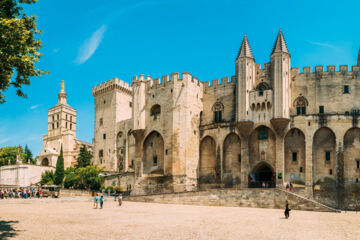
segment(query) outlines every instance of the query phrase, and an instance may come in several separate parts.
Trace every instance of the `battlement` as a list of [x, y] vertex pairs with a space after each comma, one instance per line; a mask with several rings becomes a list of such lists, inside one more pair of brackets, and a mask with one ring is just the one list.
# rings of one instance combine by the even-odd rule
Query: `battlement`
[[160, 88], [165, 87], [168, 85], [173, 85], [174, 83], [181, 82], [194, 83], [194, 85], [202, 87], [202, 82], [200, 81], [194, 76], [187, 72], [183, 72], [181, 77], [177, 71], [176, 73], [172, 73], [169, 75], [165, 75], [160, 78], [157, 78], [153, 79], [148, 75], [145, 80], [144, 75], [134, 76], [133, 79], [133, 84], [137, 84], [139, 82], [144, 82], [151, 88]]
[[123, 92], [130, 95], [132, 94], [132, 86], [128, 83], [122, 80], [119, 80], [118, 78], [114, 78], [112, 79], [107, 81], [93, 87], [92, 89], [92, 93], [94, 97], [100, 94], [102, 94], [108, 91], [115, 90], [113, 89], [118, 89]]
[[[205, 91], [210, 90], [215, 90], [220, 88], [223, 87], [223, 88], [227, 86], [233, 86], [235, 84], [236, 80], [236, 76], [232, 76], [230, 79], [229, 77], [225, 77], [221, 78], [221, 83], [219, 79], [215, 79], [210, 82], [211, 81], [203, 82], [203, 83]], [[210, 84], [211, 82], [211, 86]], [[230, 80], [231, 79], [231, 82]]]
[[358, 66], [353, 66], [351, 67], [351, 71], [349, 71], [348, 66], [349, 65], [340, 65], [337, 72], [335, 65], [328, 65], [326, 68], [326, 72], [324, 66], [320, 65], [314, 67], [313, 70], [314, 70], [313, 72], [311, 67], [304, 67], [302, 68], [302, 72], [299, 71], [301, 70], [297, 67], [291, 69], [291, 74], [293, 77], [300, 76], [312, 77], [331, 76], [335, 75], [337, 76], [341, 76], [339, 75], [345, 76], [349, 76], [358, 77], [360, 74], [360, 67]]

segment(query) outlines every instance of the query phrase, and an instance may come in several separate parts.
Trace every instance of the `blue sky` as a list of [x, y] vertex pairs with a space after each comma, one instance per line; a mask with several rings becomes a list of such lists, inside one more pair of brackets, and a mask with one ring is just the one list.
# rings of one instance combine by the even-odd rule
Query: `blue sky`
[[148, 74], [155, 78], [174, 72], [189, 72], [203, 81], [234, 75], [234, 61], [243, 36], [247, 34], [256, 62], [263, 64], [269, 60], [272, 47], [279, 29], [283, 31], [291, 55], [292, 67], [299, 67], [321, 65], [356, 65], [357, 54], [360, 44], [360, 37], [358, 12], [360, 1], [295, 1], [289, 0], [279, 1], [207, 0], [138, 0], [65, 0], [59, 1], [39, 0], [37, 4], [26, 8], [27, 12], [38, 15], [38, 28], [44, 31], [41, 37], [43, 44], [41, 61], [37, 66], [42, 69], [50, 71], [50, 75], [33, 79], [30, 86], [23, 87], [28, 99], [16, 98], [14, 89], [9, 89], [6, 93], [6, 103], [0, 106], [0, 147], [27, 143], [36, 156], [42, 149], [42, 136], [47, 133], [47, 109], [56, 104], [61, 80], [64, 80], [69, 104], [78, 111], [77, 138], [89, 142], [93, 141], [94, 107], [91, 87], [116, 76], [130, 83], [133, 75]]

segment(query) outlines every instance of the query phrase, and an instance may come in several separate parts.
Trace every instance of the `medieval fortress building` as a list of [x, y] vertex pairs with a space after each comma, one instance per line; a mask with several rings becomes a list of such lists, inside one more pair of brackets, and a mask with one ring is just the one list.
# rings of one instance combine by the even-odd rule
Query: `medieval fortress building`
[[341, 189], [345, 191], [359, 188], [360, 170], [360, 129], [358, 125], [358, 117], [360, 113], [360, 51], [357, 65], [350, 68], [343, 65], [338, 69], [334, 66], [316, 66], [313, 72], [310, 67], [304, 67], [302, 71], [297, 68], [291, 68], [291, 57], [281, 30], [275, 41], [270, 57], [270, 61], [262, 68], [256, 63], [246, 36], [243, 40], [235, 64], [235, 75], [230, 78], [226, 77], [214, 80], [210, 83], [200, 81], [189, 73], [176, 73], [156, 79], [142, 75], [134, 77], [131, 85], [116, 78], [93, 87], [92, 91], [95, 103], [94, 161], [116, 175], [120, 184], [133, 185], [135, 194], [196, 190], [203, 185], [210, 185], [248, 187], [259, 187], [264, 183], [269, 187], [282, 186], [289, 182], [300, 184], [311, 193], [315, 189]]

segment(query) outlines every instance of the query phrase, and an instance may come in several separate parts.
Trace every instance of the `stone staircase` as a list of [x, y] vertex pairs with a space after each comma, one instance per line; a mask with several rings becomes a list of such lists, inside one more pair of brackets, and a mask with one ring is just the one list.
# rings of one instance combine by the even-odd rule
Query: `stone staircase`
[[193, 205], [216, 206], [241, 207], [271, 208], [284, 209], [285, 207], [285, 201], [288, 200], [291, 209], [298, 210], [333, 212], [341, 212], [338, 210], [327, 206], [318, 202], [295, 193], [289, 192], [281, 189], [269, 188], [263, 188], [259, 189], [253, 188], [245, 188], [233, 189], [222, 188], [220, 189], [211, 189], [188, 192], [170, 193], [147, 195], [129, 196], [123, 199], [126, 201], [143, 202], [156, 203]]
[[303, 196], [296, 193], [285, 190], [279, 188], [276, 190], [281, 191], [287, 194], [287, 195], [291, 195], [297, 198], [310, 202], [314, 203], [314, 204], [323, 207], [321, 208], [325, 208], [329, 210], [330, 211], [336, 212], [340, 213], [342, 211], [337, 209], [336, 209], [329, 206], [327, 206], [321, 203], [309, 198]]

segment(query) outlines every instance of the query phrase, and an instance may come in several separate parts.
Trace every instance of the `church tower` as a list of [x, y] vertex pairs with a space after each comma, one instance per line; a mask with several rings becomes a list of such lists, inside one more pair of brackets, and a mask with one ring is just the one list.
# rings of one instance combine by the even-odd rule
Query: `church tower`
[[249, 92], [254, 88], [255, 80], [255, 61], [246, 35], [245, 35], [242, 42], [238, 55], [236, 59], [236, 65], [237, 87], [237, 92], [236, 94], [237, 98], [237, 102], [236, 115], [237, 121], [245, 121], [249, 120], [248, 114], [249, 106]]
[[76, 137], [76, 110], [71, 107], [67, 104], [67, 95], [65, 92], [65, 85], [62, 79], [60, 92], [58, 95], [58, 103], [53, 107], [48, 110], [48, 135], [53, 137], [61, 135], [65, 133], [65, 132], [69, 132]]
[[291, 96], [290, 83], [290, 56], [283, 34], [281, 30], [280, 30], [276, 39], [271, 55], [271, 76], [272, 86], [274, 90], [274, 113], [273, 115], [275, 119], [280, 118], [289, 118], [289, 113]]

